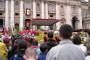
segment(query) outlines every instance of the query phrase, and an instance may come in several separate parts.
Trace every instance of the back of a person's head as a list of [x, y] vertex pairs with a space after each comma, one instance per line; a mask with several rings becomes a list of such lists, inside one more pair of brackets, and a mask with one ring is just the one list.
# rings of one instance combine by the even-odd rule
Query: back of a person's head
[[38, 41], [37, 40], [33, 40], [32, 45], [34, 46], [38, 46]]
[[52, 39], [50, 39], [47, 41], [48, 51], [53, 47], [57, 45], [57, 43]]
[[31, 40], [27, 41], [32, 45], [34, 39], [32, 38], [29, 39]]
[[72, 40], [74, 44], [79, 45], [81, 44], [81, 38], [80, 37], [76, 35], [77, 36], [74, 36]]
[[30, 47], [26, 49], [24, 57], [25, 60], [32, 60], [30, 59], [35, 60], [37, 59], [37, 54], [35, 49], [31, 47]]
[[17, 52], [19, 55], [23, 55], [24, 54], [26, 49], [27, 49], [27, 42], [24, 40], [20, 39], [16, 39], [15, 41], [17, 44]]
[[40, 45], [40, 50], [43, 54], [44, 51], [45, 53], [48, 47], [46, 43], [44, 43]]
[[72, 27], [70, 25], [66, 24], [65, 24], [61, 26], [59, 30], [60, 36], [65, 39], [69, 39], [72, 35]]
[[47, 34], [46, 30], [44, 33], [45, 34]]
[[48, 33], [48, 38], [53, 38], [53, 32], [51, 31], [49, 32]]
[[21, 36], [16, 34], [17, 35], [12, 35], [11, 39], [13, 43], [16, 39], [22, 39], [22, 37]]

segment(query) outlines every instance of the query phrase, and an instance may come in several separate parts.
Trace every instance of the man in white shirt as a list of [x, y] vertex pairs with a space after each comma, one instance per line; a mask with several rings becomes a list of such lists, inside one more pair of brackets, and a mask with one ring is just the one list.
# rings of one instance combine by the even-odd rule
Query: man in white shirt
[[46, 60], [85, 60], [85, 57], [82, 51], [78, 46], [74, 45], [70, 39], [70, 38], [72, 35], [72, 27], [70, 25], [66, 24], [64, 25], [62, 25], [59, 30], [60, 36], [61, 41], [60, 41], [59, 45], [58, 45], [54, 47], [47, 53]]

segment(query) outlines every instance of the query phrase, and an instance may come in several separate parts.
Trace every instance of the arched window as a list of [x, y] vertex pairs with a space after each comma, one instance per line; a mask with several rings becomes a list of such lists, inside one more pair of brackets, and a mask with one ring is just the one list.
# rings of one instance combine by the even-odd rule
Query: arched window
[[0, 0], [0, 9], [4, 8], [3, 7], [3, 0]]
[[15, 8], [18, 9], [19, 9], [19, 2], [17, 0], [15, 3]]
[[36, 6], [37, 6], [36, 9], [38, 11], [40, 11], [41, 7], [40, 9], [40, 3], [37, 3]]
[[64, 15], [64, 6], [62, 5], [60, 6], [61, 10], [60, 8], [61, 15]]
[[73, 29], [78, 29], [78, 19], [75, 15], [72, 19], [72, 25]]
[[55, 12], [56, 7], [55, 9], [55, 3], [54, 2], [50, 2], [48, 7], [49, 13]]
[[52, 11], [53, 9], [53, 4], [51, 2], [49, 5], [49, 11]]
[[30, 8], [30, 2], [28, 1], [26, 1], [24, 7], [26, 8]]
[[72, 8], [72, 14], [77, 14], [78, 10], [77, 12], [77, 6], [73, 5]]

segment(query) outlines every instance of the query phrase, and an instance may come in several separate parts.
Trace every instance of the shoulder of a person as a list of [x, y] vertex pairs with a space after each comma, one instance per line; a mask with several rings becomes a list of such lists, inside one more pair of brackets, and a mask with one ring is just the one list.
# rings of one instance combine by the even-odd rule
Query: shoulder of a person
[[[84, 48], [81, 47], [77, 45], [74, 45], [74, 47], [77, 50], [81, 52], [83, 48], [84, 49]], [[85, 49], [86, 49], [86, 48]]]
[[90, 60], [90, 56], [86, 56], [85, 58], [86, 60]]
[[61, 49], [62, 45], [58, 45], [51, 48], [52, 52], [54, 50], [55, 51], [56, 49], [56, 51], [60, 49]]

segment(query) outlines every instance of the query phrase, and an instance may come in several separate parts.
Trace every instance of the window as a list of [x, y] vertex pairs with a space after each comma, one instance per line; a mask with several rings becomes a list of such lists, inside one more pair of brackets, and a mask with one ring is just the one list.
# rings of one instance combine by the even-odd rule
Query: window
[[77, 6], [72, 6], [72, 14], [77, 14]]
[[56, 7], [55, 9], [55, 3], [50, 2], [48, 7], [49, 11], [49, 13], [55, 12]]
[[3, 0], [0, 0], [0, 9], [3, 8]]
[[25, 7], [26, 8], [30, 8], [30, 2], [29, 1], [25, 2], [24, 8]]
[[1, 16], [3, 14], [1, 13], [0, 13]]
[[40, 9], [40, 3], [37, 3], [36, 6], [37, 6], [36, 9], [38, 11], [40, 11], [41, 7]]
[[17, 0], [15, 3], [15, 8], [18, 9], [19, 7], [19, 2]]
[[40, 14], [37, 14], [37, 16], [40, 16]]
[[53, 17], [53, 15], [50, 15], [50, 17]]
[[61, 13], [61, 15], [64, 15], [64, 8], [62, 4], [60, 8], [62, 9], [60, 9]]
[[19, 14], [20, 13], [16, 13], [14, 14], [18, 16]]

